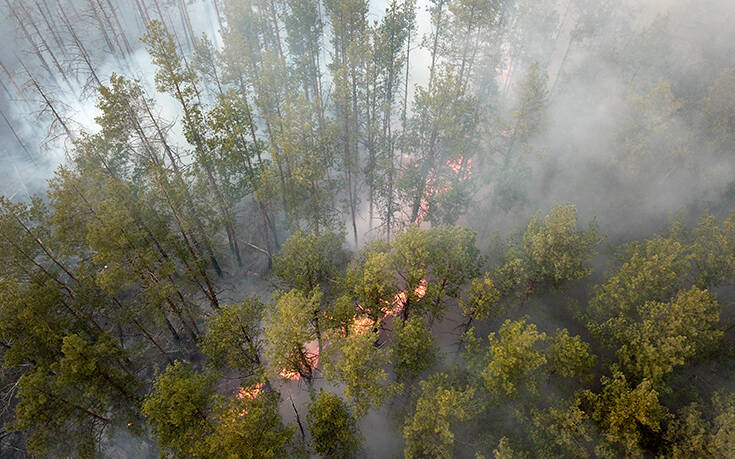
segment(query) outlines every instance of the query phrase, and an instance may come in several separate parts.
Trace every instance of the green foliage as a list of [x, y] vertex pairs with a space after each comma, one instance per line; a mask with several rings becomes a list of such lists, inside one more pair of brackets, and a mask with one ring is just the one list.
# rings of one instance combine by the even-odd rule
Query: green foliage
[[329, 392], [321, 392], [309, 406], [309, 410], [307, 414], [307, 421], [311, 438], [311, 446], [316, 453], [328, 458], [347, 458], [356, 456], [362, 440], [356, 421], [349, 409], [340, 397]]
[[532, 435], [533, 442], [539, 457], [551, 458], [556, 457], [591, 457], [596, 438], [595, 434], [595, 427], [588, 416], [580, 407], [578, 397], [575, 396], [572, 400], [565, 401], [558, 406], [552, 406], [545, 410], [533, 412], [532, 421], [534, 428]]
[[454, 444], [455, 434], [452, 429], [458, 422], [465, 421], [472, 417], [476, 409], [473, 397], [475, 392], [472, 387], [461, 389], [457, 388], [445, 373], [436, 373], [420, 383], [420, 390], [413, 415], [406, 419], [403, 431], [405, 443], [404, 456], [408, 458], [423, 457], [448, 458], [454, 457]]
[[207, 416], [212, 405], [212, 396], [215, 390], [216, 374], [200, 374], [187, 364], [177, 361], [156, 377], [153, 389], [145, 398], [142, 410], [162, 450], [176, 456], [180, 455], [205, 456], [207, 451], [206, 440], [213, 430], [213, 424]]
[[253, 376], [262, 370], [260, 356], [262, 351], [261, 332], [261, 322], [264, 316], [265, 305], [254, 295], [243, 302], [218, 309], [214, 314], [207, 319], [207, 331], [200, 342], [199, 346], [203, 354], [207, 356], [208, 363], [218, 369], [228, 366], [247, 376]]
[[451, 298], [455, 299], [459, 297], [461, 287], [467, 282], [478, 275], [481, 261], [479, 252], [475, 246], [475, 232], [459, 227], [433, 228], [429, 230], [421, 230], [416, 226], [412, 226], [403, 232], [397, 234], [393, 242], [393, 251], [391, 255], [392, 265], [396, 273], [403, 281], [403, 290], [406, 294], [402, 315], [405, 320], [410, 313], [423, 314], [430, 314], [435, 318], [441, 318], [446, 306], [445, 302]]
[[485, 388], [492, 393], [513, 398], [518, 396], [520, 390], [525, 389], [532, 393], [536, 393], [540, 375], [539, 370], [548, 360], [539, 347], [546, 338], [545, 333], [537, 333], [535, 324], [528, 324], [523, 320], [513, 322], [506, 320], [499, 330], [498, 334], [492, 333], [488, 336], [490, 342], [487, 352], [487, 364], [480, 374]]
[[[585, 291], [601, 239], [595, 220], [583, 227], [574, 205], [565, 204], [533, 217], [487, 266], [475, 243], [579, 183], [558, 184], [594, 167], [619, 190], [605, 220], [633, 215], [628, 211], [684, 202], [687, 217], [705, 201], [719, 217], [726, 210], [734, 188], [728, 166], [735, 139], [735, 73], [710, 57], [722, 50], [710, 47], [686, 65], [675, 58], [701, 48], [679, 16], [710, 21], [697, 2], [669, 2], [660, 18], [641, 21], [609, 1], [537, 2], [533, 0], [429, 0], [429, 33], [419, 38], [414, 0], [391, 0], [379, 19], [367, 0], [208, 1], [221, 27], [216, 44], [192, 34], [187, 1], [163, 0], [159, 17], [178, 7], [183, 28], [169, 17], [152, 20], [143, 2], [139, 12], [147, 30], [141, 40], [155, 67], [155, 96], [139, 81], [113, 74], [108, 82], [99, 81], [91, 54], [63, 18], [91, 84], [99, 90], [94, 132], [76, 132], [84, 123], [68, 123], [52, 78], [36, 79], [32, 65], [25, 70], [57, 127], [64, 128], [68, 160], [55, 171], [45, 196], [0, 198], [0, 424], [0, 450], [45, 457], [144, 456], [157, 448], [167, 457], [274, 457], [305, 456], [348, 457], [362, 454], [357, 420], [384, 404], [403, 427], [406, 457], [528, 457], [607, 456], [726, 457], [735, 449], [735, 404], [729, 395], [701, 403], [728, 381], [731, 363], [728, 289], [735, 276], [735, 216], [720, 220], [706, 213], [694, 227], [676, 220], [667, 233], [621, 246], [594, 292]], [[619, 67], [629, 86], [590, 105], [606, 108], [561, 141], [548, 130], [550, 103], [568, 93], [585, 102], [587, 93], [572, 90], [569, 61], [584, 83], [600, 78], [578, 53], [591, 49]], [[66, 60], [50, 9], [6, 2], [33, 48], [35, 36], [64, 79], [81, 76]], [[304, 386], [267, 378], [302, 379], [311, 392], [318, 364], [346, 400], [328, 392], [314, 394], [306, 416], [311, 444], [292, 440], [297, 428], [283, 423], [278, 411], [290, 410], [273, 387], [298, 390]], [[126, 61], [114, 1], [90, 3], [111, 53]], [[448, 373], [431, 373], [452, 363], [439, 352], [437, 331], [458, 323], [465, 350]], [[251, 288], [251, 274], [269, 269], [280, 291], [269, 305], [239, 295]], [[563, 328], [548, 336], [518, 314], [574, 330], [582, 319], [594, 340], [588, 343]], [[427, 84], [411, 82], [416, 47], [424, 47], [430, 59]], [[350, 220], [356, 248], [361, 233], [372, 239], [348, 264], [342, 225]], [[580, 316], [570, 317], [569, 308], [540, 309], [530, 296], [547, 293], [544, 304], [590, 303]], [[593, 143], [578, 134], [613, 114], [620, 114]], [[566, 48], [550, 76], [549, 60], [561, 29]], [[668, 30], [684, 31], [688, 47], [671, 47]], [[453, 225], [478, 201], [486, 201], [463, 227]], [[130, 434], [143, 437], [133, 452], [118, 443]], [[613, 145], [608, 154], [580, 155], [578, 149]], [[35, 27], [38, 13], [48, 26], [49, 42]], [[172, 97], [177, 105], [162, 112], [159, 98]], [[484, 342], [472, 327], [497, 330]], [[236, 303], [223, 308], [218, 297], [224, 290]], [[227, 245], [236, 263], [220, 262]], [[643, 192], [665, 190], [654, 202]], [[22, 98], [10, 69], [2, 69]], [[572, 127], [561, 115], [553, 126]]]
[[626, 373], [637, 380], [648, 379], [657, 384], [676, 367], [687, 363], [692, 357], [716, 346], [723, 332], [716, 328], [719, 322], [719, 303], [706, 291], [694, 287], [690, 290], [680, 292], [670, 303], [648, 302], [638, 308], [639, 322], [629, 322], [617, 321], [610, 326], [622, 344], [617, 352], [622, 368]]
[[735, 443], [735, 402], [732, 394], [715, 393], [712, 398], [711, 406], [704, 407], [696, 403], [683, 407], [676, 419], [672, 420], [666, 432], [666, 438], [668, 445], [665, 455], [669, 457], [679, 458], [696, 457], [726, 457], [732, 454]]
[[390, 254], [383, 251], [374, 251], [369, 247], [364, 252], [364, 259], [350, 265], [346, 273], [344, 281], [344, 289], [347, 293], [347, 298], [352, 300], [359, 311], [367, 315], [375, 321], [379, 320], [392, 306], [396, 296], [399, 292], [398, 281], [390, 264]]
[[155, 379], [153, 392], [147, 395], [143, 405], [143, 411], [165, 456], [205, 458], [215, 456], [233, 458], [275, 458], [288, 456], [295, 428], [284, 426], [278, 411], [279, 396], [272, 391], [262, 392], [254, 397], [238, 397], [230, 399], [215, 394], [216, 374], [204, 374], [196, 372], [191, 366], [177, 361]]
[[434, 338], [424, 318], [414, 315], [403, 323], [396, 321], [394, 327], [393, 345], [392, 354], [396, 373], [399, 379], [413, 379], [433, 366], [439, 358], [439, 350]]
[[653, 435], [660, 435], [664, 425], [670, 415], [666, 409], [659, 403], [659, 395], [651, 381], [646, 379], [632, 387], [622, 372], [615, 370], [611, 378], [604, 375], [601, 380], [602, 386], [602, 394], [597, 394], [587, 391], [584, 395], [591, 408], [591, 417], [598, 422], [602, 430], [605, 442], [597, 446], [597, 454], [624, 454], [630, 456], [640, 456], [642, 452], [642, 440], [651, 441]]
[[593, 272], [587, 262], [596, 255], [595, 248], [601, 239], [594, 221], [585, 229], [578, 229], [575, 205], [556, 205], [542, 221], [540, 213], [533, 217], [520, 238], [510, 239], [500, 264], [494, 268], [490, 276], [502, 298], [513, 299], [519, 297], [523, 303], [532, 294], [547, 288], [559, 290], [568, 282], [586, 278]]
[[[155, 77], [156, 87], [163, 92], [170, 92], [175, 93], [181, 91], [182, 82], [194, 80], [195, 76], [188, 67], [184, 68], [182, 64], [174, 38], [167, 30], [166, 26], [158, 20], [153, 20], [148, 25], [148, 32], [143, 36], [142, 41], [148, 45], [147, 49], [152, 58], [153, 62], [158, 68]], [[186, 91], [186, 97], [192, 97], [194, 93]]]
[[526, 141], [533, 135], [541, 131], [546, 123], [546, 108], [548, 104], [548, 76], [545, 71], [541, 66], [539, 62], [533, 62], [529, 67], [527, 73], [521, 83], [519, 90], [520, 97], [513, 115], [517, 125], [515, 135], [517, 135], [521, 141]]
[[324, 372], [327, 379], [344, 384], [344, 395], [352, 401], [355, 416], [360, 417], [367, 413], [370, 406], [378, 407], [389, 397], [398, 390], [399, 386], [389, 381], [388, 374], [385, 368], [390, 358], [389, 352], [375, 346], [376, 337], [372, 332], [351, 334], [334, 343], [335, 348], [327, 357], [324, 367]]
[[273, 308], [266, 317], [265, 335], [267, 346], [266, 355], [273, 374], [279, 374], [284, 371], [297, 374], [309, 381], [312, 377], [315, 364], [315, 356], [307, 350], [305, 344], [318, 338], [314, 321], [315, 315], [318, 311], [321, 296], [321, 292], [317, 289], [307, 295], [295, 289], [279, 295]]
[[198, 457], [223, 457], [235, 459], [281, 458], [293, 456], [292, 439], [296, 427], [284, 425], [278, 410], [279, 398], [277, 393], [269, 391], [253, 398], [233, 399], [229, 400], [218, 397], [216, 401], [212, 418], [215, 425], [213, 433], [206, 440], [206, 445], [201, 445], [207, 449]]
[[465, 298], [460, 299], [460, 306], [464, 315], [474, 320], [485, 320], [499, 313], [497, 304], [501, 297], [501, 293], [495, 284], [489, 273], [485, 273], [484, 277], [473, 279], [470, 290]]
[[555, 288], [560, 287], [564, 282], [584, 278], [590, 275], [592, 271], [585, 263], [597, 254], [594, 249], [600, 240], [595, 224], [591, 223], [587, 230], [577, 229], [576, 209], [572, 204], [562, 206], [555, 206], [542, 222], [539, 215], [532, 218], [523, 237], [523, 245], [526, 256], [527, 272], [534, 282], [545, 283]]
[[590, 345], [582, 340], [579, 336], [570, 337], [566, 328], [558, 331], [550, 339], [547, 355], [550, 363], [550, 371], [561, 376], [570, 378], [588, 375], [595, 362], [595, 356], [591, 354]]
[[47, 376], [48, 368], [39, 367], [24, 374], [18, 381], [17, 397], [22, 401], [15, 408], [15, 419], [10, 428], [28, 432], [26, 446], [31, 453], [39, 455], [72, 454], [87, 458], [95, 456], [96, 438], [109, 423], [108, 419], [100, 416], [99, 420], [84, 413], [87, 408], [80, 406], [78, 407], [55, 393], [53, 381]]
[[507, 437], [502, 437], [499, 441], [497, 447], [493, 452], [493, 457], [496, 459], [524, 459], [528, 457], [528, 454], [524, 451], [517, 450], [512, 447], [510, 441]]
[[621, 261], [615, 272], [602, 284], [595, 287], [595, 295], [590, 302], [591, 314], [595, 317], [605, 318], [629, 313], [638, 305], [650, 301], [669, 301], [683, 286], [687, 277], [688, 264], [685, 245], [672, 238], [664, 238], [657, 236], [642, 243], [632, 243], [624, 247], [618, 257]]
[[273, 274], [284, 285], [288, 288], [298, 289], [305, 293], [311, 292], [316, 287], [325, 287], [327, 283], [335, 278], [336, 274], [337, 264], [340, 258], [343, 236], [333, 233], [326, 233], [321, 235], [311, 234], [305, 234], [298, 232], [290, 237], [282, 246], [281, 254], [273, 259]]
[[719, 285], [732, 279], [735, 272], [735, 216], [732, 215], [719, 224], [714, 216], [705, 214], [700, 220], [697, 226], [692, 230], [690, 235], [683, 236], [690, 241], [690, 248], [692, 267], [696, 277], [694, 283], [701, 288], [707, 288]]

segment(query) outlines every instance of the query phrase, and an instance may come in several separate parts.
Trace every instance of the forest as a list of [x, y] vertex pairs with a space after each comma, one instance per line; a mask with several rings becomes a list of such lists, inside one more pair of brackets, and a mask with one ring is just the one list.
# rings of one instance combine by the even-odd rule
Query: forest
[[0, 10], [0, 247], [0, 458], [358, 458], [735, 457], [735, 28], [735, 2], [726, 0], [212, 0], [1, 0]]

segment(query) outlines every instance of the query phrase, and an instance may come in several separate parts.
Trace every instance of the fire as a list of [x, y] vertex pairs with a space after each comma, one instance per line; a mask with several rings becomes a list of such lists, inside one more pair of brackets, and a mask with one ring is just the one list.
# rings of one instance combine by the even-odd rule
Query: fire
[[421, 279], [419, 285], [415, 288], [414, 293], [420, 301], [425, 295], [426, 295], [428, 283], [425, 279]]
[[263, 392], [264, 383], [261, 382], [254, 385], [249, 386], [245, 387], [241, 387], [236, 397], [241, 400], [245, 399], [252, 400], [262, 394]]
[[464, 172], [470, 173], [471, 168], [472, 158], [465, 159], [463, 156], [459, 156], [456, 160], [449, 160], [446, 165], [458, 175]]
[[[436, 186], [436, 178], [433, 176], [426, 177], [424, 197], [422, 198], [415, 222], [419, 224], [425, 219], [429, 212], [430, 208], [430, 201], [433, 197], [450, 189], [451, 185], [447, 184], [440, 186]], [[471, 170], [472, 158], [466, 158], [461, 155], [455, 159], [447, 161], [446, 165], [456, 176], [456, 181], [461, 181], [471, 175]]]
[[367, 316], [358, 316], [356, 315], [351, 324], [351, 332], [358, 334], [363, 334], [368, 332], [372, 329], [374, 324], [372, 319]]
[[[315, 340], [304, 344], [304, 354], [309, 366], [312, 370], [316, 369], [319, 361], [319, 345], [317, 340]], [[284, 369], [280, 372], [280, 376], [287, 380], [296, 381], [301, 380], [301, 375], [298, 371], [290, 369]]]
[[[263, 392], [264, 383], [262, 382], [256, 384], [245, 387], [240, 387], [237, 396], [236, 394], [237, 399], [242, 400], [253, 400], [262, 394]], [[241, 417], [246, 415], [248, 411], [247, 409], [242, 409], [237, 415]]]
[[[402, 291], [396, 295], [392, 304], [392, 308], [386, 312], [386, 316], [397, 316], [402, 310], [404, 308], [407, 301], [408, 300], [406, 291]], [[414, 290], [414, 294], [418, 300], [422, 299], [426, 295], [428, 283], [425, 279], [421, 279], [419, 283]]]

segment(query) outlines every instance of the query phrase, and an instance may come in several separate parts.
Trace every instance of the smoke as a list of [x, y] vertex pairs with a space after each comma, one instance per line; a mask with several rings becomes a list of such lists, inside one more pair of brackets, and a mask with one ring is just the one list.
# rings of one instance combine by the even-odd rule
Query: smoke
[[[597, 217], [604, 232], [615, 237], [630, 238], [656, 230], [677, 211], [698, 215], [708, 206], [715, 212], [726, 198], [732, 182], [733, 162], [725, 150], [717, 149], [703, 122], [706, 108], [702, 103], [718, 78], [728, 73], [721, 63], [732, 62], [734, 32], [725, 22], [734, 15], [735, 7], [731, 2], [672, 0], [663, 2], [588, 2], [585, 9], [574, 7], [586, 3], [573, 1], [546, 65], [550, 91], [544, 112], [545, 126], [530, 139], [517, 164], [518, 170], [511, 171], [513, 191], [521, 197], [504, 208], [497, 201], [498, 182], [503, 179], [488, 171], [477, 195], [480, 211], [467, 215], [467, 222], [488, 237], [496, 230], [507, 231], [527, 220], [529, 215], [562, 202], [575, 202], [583, 219]], [[524, 75], [515, 72], [508, 92], [501, 101], [501, 116], [512, 117], [514, 95]], [[591, 17], [596, 8], [601, 10], [600, 18]], [[493, 150], [479, 153], [492, 156]]]
[[[486, 86], [476, 87], [477, 94], [493, 94], [493, 99], [481, 97], [485, 125], [472, 176], [476, 188], [468, 211], [459, 222], [477, 231], [482, 250], [495, 233], [505, 234], [526, 223], [530, 215], [566, 201], [576, 204], [581, 222], [595, 217], [611, 242], [634, 239], [659, 230], [676, 211], [694, 219], [706, 209], [723, 213], [731, 203], [735, 165], [727, 130], [735, 127], [735, 106], [730, 104], [735, 78], [735, 27], [735, 2], [724, 0], [624, 0], [519, 0], [514, 3], [515, 29], [495, 38], [490, 77], [476, 75]], [[64, 162], [72, 146], [70, 140], [52, 128], [51, 120], [19, 64], [26, 64], [77, 131], [97, 132], [95, 117], [99, 114], [93, 93], [84, 95], [85, 71], [77, 70], [70, 91], [45, 74], [8, 11], [0, 21], [0, 40], [11, 45], [0, 47], [0, 59], [11, 75], [0, 72], [0, 108], [9, 121], [0, 118], [0, 156], [5, 166], [0, 169], [0, 193], [18, 199], [43, 191], [55, 168]], [[508, 170], [497, 169], [508, 149], [509, 136], [503, 134], [512, 124], [524, 80], [533, 61], [538, 61], [548, 79], [542, 126], [522, 144], [511, 147], [514, 157]], [[409, 101], [416, 87], [428, 83], [430, 55], [420, 42], [430, 31], [428, 0], [418, 1], [409, 75]], [[154, 66], [139, 40], [143, 28], [132, 6], [118, 8], [134, 48], [127, 64], [149, 93], [154, 94]], [[398, 450], [401, 436], [392, 430], [388, 407], [360, 421], [373, 457], [382, 457]], [[104, 82], [114, 72], [132, 74], [106, 51], [90, 17], [81, 15], [75, 26], [91, 46], [99, 76]], [[189, 7], [194, 30], [221, 45], [216, 17], [210, 2], [195, 2]], [[449, 362], [456, 350], [456, 327], [461, 318], [451, 313], [433, 329]], [[535, 319], [556, 326], [572, 326], [563, 317], [570, 317], [560, 299], [551, 298]], [[174, 120], [181, 116], [177, 105], [168, 95], [156, 94], [157, 108], [163, 118]], [[369, 228], [366, 202], [363, 198], [358, 223], [361, 243], [378, 236], [376, 230]], [[309, 395], [295, 386], [299, 383], [285, 383], [303, 420]], [[371, 3], [369, 19], [379, 21], [388, 2], [382, 0]], [[724, 112], [732, 124], [713, 131], [711, 118]], [[288, 422], [296, 420], [290, 399], [285, 399], [280, 410]], [[251, 284], [231, 287], [233, 299], [253, 290]], [[186, 145], [179, 127], [171, 134], [178, 145]], [[82, 7], [82, 2], [69, 1], [64, 8]], [[340, 389], [318, 381], [315, 388]], [[172, 28], [182, 31], [182, 25], [175, 20]]]

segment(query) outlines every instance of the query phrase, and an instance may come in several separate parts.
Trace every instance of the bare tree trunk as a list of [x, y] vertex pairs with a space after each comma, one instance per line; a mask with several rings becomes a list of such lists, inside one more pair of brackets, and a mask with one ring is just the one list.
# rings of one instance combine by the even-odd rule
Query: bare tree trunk
[[220, 32], [224, 30], [224, 27], [222, 17], [220, 13], [218, 2], [218, 0], [211, 0], [214, 8], [218, 24], [220, 28]]
[[151, 22], [151, 18], [149, 14], [146, 6], [143, 0], [134, 0], [140, 16], [143, 22], [144, 28], [147, 28], [148, 24]]
[[184, 23], [186, 32], [187, 32], [192, 49], [193, 50], [196, 44], [196, 37], [191, 21], [186, 2], [186, 0], [179, 0], [180, 10]]
[[117, 58], [117, 54], [114, 46], [107, 32], [105, 25], [96, 8], [93, 0], [88, 0], [89, 5], [91, 9], [98, 24], [98, 27], [106, 43], [108, 48], [114, 57]]
[[37, 45], [28, 31], [24, 23], [13, 6], [11, 4], [9, 0], [5, 0], [8, 8], [20, 27], [26, 39], [29, 43], [35, 54], [41, 63], [41, 66], [45, 69], [55, 82], [57, 81], [55, 75], [51, 71], [49, 66]]
[[33, 18], [23, 5], [21, 1], [18, 4], [27, 18], [29, 22], [41, 41], [43, 47], [51, 58], [56, 68], [66, 84], [72, 94], [76, 95], [73, 87], [67, 77], [66, 73], [63, 68], [62, 68], [53, 51], [48, 44], [38, 28]]
[[31, 108], [30, 103], [25, 94], [25, 93], [17, 83], [10, 72], [4, 64], [0, 60], [0, 68], [5, 74], [10, 82], [13, 86], [16, 91], [17, 95], [21, 98], [29, 109]]
[[113, 5], [110, 0], [106, 0], [107, 3], [114, 21], [116, 23], [118, 31], [119, 31], [127, 52], [128, 56], [132, 55], [133, 51], [129, 41], [125, 32], [125, 28], [123, 26]]
[[428, 90], [431, 91], [434, 79], [435, 73], [435, 69], [437, 58], [438, 49], [439, 41], [439, 37], [442, 30], [442, 22], [444, 10], [444, 1], [437, 7], [439, 8], [436, 25], [435, 35], [434, 38], [431, 55], [430, 74], [428, 85]]
[[[28, 70], [26, 66], [21, 62], [21, 64], [31, 81], [33, 85], [36, 89], [43, 99], [45, 104], [50, 110], [54, 118], [62, 127], [68, 137], [73, 141], [77, 138], [69, 128], [67, 124], [58, 112], [53, 104], [44, 92], [35, 78], [31, 74]], [[69, 156], [68, 152], [65, 152], [67, 159], [71, 159]]]
[[4, 112], [0, 109], [0, 115], [3, 118], [14, 137], [24, 151], [30, 161], [36, 166], [38, 165], [35, 159], [12, 125], [7, 117]]
[[103, 86], [101, 81], [97, 73], [92, 64], [89, 54], [76, 33], [70, 21], [62, 9], [60, 9], [61, 17], [69, 33], [73, 40], [95, 83], [97, 89]]
[[61, 52], [66, 59], [67, 56], [66, 49], [55, 25], [52, 21], [50, 16], [45, 12], [42, 7], [37, 0], [34, 0], [34, 3], [46, 26], [55, 42], [57, 47]]

